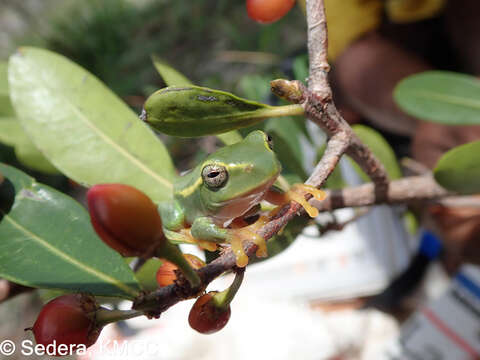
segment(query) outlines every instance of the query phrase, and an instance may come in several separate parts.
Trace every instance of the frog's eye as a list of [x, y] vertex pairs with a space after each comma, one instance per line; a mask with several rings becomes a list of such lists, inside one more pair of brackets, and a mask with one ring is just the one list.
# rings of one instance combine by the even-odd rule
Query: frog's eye
[[268, 145], [268, 146], [272, 151], [273, 149], [273, 144], [274, 146], [273, 139], [269, 134], [266, 134], [266, 141]]
[[212, 164], [214, 165], [206, 165], [202, 170], [202, 177], [203, 181], [209, 189], [215, 190], [219, 189], [225, 185], [228, 179], [228, 174], [227, 170], [224, 166], [218, 165]]

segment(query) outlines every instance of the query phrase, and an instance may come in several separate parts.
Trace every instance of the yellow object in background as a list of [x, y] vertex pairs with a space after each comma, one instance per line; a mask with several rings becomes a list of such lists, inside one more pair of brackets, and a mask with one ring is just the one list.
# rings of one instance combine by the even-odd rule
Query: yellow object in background
[[382, 17], [382, 9], [383, 5], [381, 0], [325, 0], [325, 4], [329, 39], [328, 48], [329, 59], [333, 60], [352, 42], [362, 35], [376, 28], [380, 25]]
[[330, 60], [335, 60], [348, 45], [366, 33], [375, 29], [381, 24], [382, 18], [384, 11], [392, 22], [401, 23], [413, 22], [429, 18], [435, 16], [441, 12], [447, 0], [325, 0], [326, 13], [329, 36], [329, 46], [328, 51]]
[[413, 22], [429, 18], [434, 16], [441, 12], [447, 0], [389, 0], [386, 4], [386, 12], [390, 20], [397, 23], [404, 23]]

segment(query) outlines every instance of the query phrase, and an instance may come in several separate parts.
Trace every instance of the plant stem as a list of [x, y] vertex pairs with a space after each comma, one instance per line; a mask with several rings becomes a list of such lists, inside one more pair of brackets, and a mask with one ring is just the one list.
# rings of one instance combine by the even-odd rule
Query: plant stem
[[111, 310], [104, 308], [100, 307], [96, 312], [95, 317], [96, 324], [102, 326], [107, 324], [140, 316], [144, 315], [143, 311], [133, 310]]
[[192, 288], [196, 288], [202, 283], [196, 271], [192, 268], [179, 249], [168, 241], [166, 241], [164, 246], [157, 250], [156, 255], [161, 258], [164, 258], [169, 261], [176, 265], [181, 271], [192, 287]]
[[244, 277], [244, 268], [240, 269], [236, 272], [235, 277], [231, 285], [225, 290], [221, 292], [214, 295], [213, 300], [217, 308], [228, 308], [231, 302], [235, 296], [241, 285]]
[[274, 117], [300, 116], [306, 114], [302, 105], [296, 104], [289, 104], [291, 105], [276, 106], [272, 106], [261, 110], [257, 110], [255, 115], [259, 117], [271, 118]]

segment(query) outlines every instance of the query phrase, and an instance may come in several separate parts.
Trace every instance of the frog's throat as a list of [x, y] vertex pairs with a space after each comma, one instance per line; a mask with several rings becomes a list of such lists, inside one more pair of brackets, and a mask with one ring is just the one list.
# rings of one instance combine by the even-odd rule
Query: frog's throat
[[220, 203], [213, 203], [212, 205], [220, 209], [217, 213], [210, 215], [216, 224], [223, 225], [228, 224], [236, 218], [240, 217], [247, 213], [251, 209], [262, 201], [265, 197], [266, 193], [274, 183], [277, 177], [273, 177], [273, 178], [244, 194], [235, 198], [229, 199]]

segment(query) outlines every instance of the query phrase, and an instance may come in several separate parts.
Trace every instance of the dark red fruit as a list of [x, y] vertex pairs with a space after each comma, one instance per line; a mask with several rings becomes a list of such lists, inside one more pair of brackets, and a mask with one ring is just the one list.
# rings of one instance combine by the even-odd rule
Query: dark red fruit
[[153, 255], [153, 250], [161, 245], [166, 240], [163, 235], [161, 219], [158, 213], [157, 208], [150, 198], [136, 188], [121, 184], [102, 184], [91, 187], [86, 195], [92, 224], [96, 232], [105, 243], [124, 256], [140, 256], [147, 257]]
[[97, 308], [95, 301], [92, 297], [79, 294], [68, 294], [53, 299], [42, 308], [35, 323], [31, 329], [33, 331], [36, 342], [45, 346], [51, 344], [55, 344], [55, 356], [66, 355], [70, 353], [66, 348], [72, 349], [71, 346], [83, 345], [87, 348], [95, 343], [102, 329], [95, 326], [94, 313]]
[[[156, 276], [157, 283], [161, 287], [170, 285], [174, 283], [177, 278], [175, 271], [179, 268], [169, 261], [162, 259], [163, 263], [157, 271]], [[189, 265], [194, 269], [199, 269], [204, 266], [205, 266], [205, 262], [199, 258], [191, 254], [183, 254], [184, 258], [188, 261]]]
[[190, 311], [188, 320], [191, 327], [202, 334], [209, 334], [214, 333], [222, 329], [226, 325], [230, 318], [231, 314], [231, 309], [229, 305], [225, 307], [220, 307], [215, 304], [213, 297], [217, 292], [210, 292], [198, 298]]
[[271, 23], [276, 21], [280, 19], [288, 13], [295, 4], [295, 0], [247, 0], [246, 2], [247, 12], [250, 18], [258, 22], [263, 23]]

